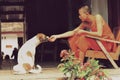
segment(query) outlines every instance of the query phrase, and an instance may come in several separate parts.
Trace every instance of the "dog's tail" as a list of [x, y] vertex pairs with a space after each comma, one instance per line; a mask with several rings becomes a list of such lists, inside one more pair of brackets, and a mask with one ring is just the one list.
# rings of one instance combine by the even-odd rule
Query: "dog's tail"
[[35, 74], [33, 73], [38, 73], [42, 72], [42, 67], [40, 65], [36, 65], [37, 69], [33, 69], [28, 72]]

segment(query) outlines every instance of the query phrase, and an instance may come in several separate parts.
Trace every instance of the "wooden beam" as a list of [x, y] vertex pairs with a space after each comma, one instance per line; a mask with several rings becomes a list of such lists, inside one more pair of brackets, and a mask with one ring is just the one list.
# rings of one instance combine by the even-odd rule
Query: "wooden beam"
[[101, 42], [102, 41], [97, 40], [96, 41], [98, 44], [100, 48], [101, 48], [105, 55], [109, 60], [115, 69], [116, 69], [120, 68], [118, 66], [109, 54]]
[[107, 39], [98, 37], [87, 35], [86, 36], [86, 37], [91, 38], [98, 40], [100, 40], [110, 42], [120, 44], [120, 41], [118, 41]]

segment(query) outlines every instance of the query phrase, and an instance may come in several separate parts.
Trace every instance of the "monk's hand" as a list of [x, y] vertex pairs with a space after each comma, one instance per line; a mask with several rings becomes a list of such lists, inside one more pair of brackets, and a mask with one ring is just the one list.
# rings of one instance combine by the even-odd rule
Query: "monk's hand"
[[57, 36], [55, 35], [51, 35], [48, 40], [51, 42], [54, 42], [57, 38]]
[[80, 30], [79, 31], [78, 30], [76, 34], [78, 35], [82, 35], [80, 34], [84, 33], [84, 30]]

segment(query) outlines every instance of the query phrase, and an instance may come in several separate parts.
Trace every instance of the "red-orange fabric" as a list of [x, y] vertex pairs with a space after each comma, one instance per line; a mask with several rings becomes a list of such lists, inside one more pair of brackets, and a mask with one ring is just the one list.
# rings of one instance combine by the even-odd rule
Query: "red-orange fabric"
[[[75, 35], [69, 38], [68, 41], [73, 52], [75, 52], [75, 55], [78, 59], [80, 55], [79, 54], [80, 50], [81, 51], [84, 53], [85, 53], [87, 49], [100, 50], [102, 50], [100, 48], [94, 39], [87, 38], [86, 39], [85, 34], [77, 35], [75, 33]], [[115, 40], [114, 36], [109, 26], [105, 23], [103, 26], [103, 32], [101, 37], [104, 38], [108, 39]], [[110, 52], [110, 51], [114, 51], [116, 47], [116, 44], [111, 43], [109, 42], [101, 41], [106, 49], [106, 50]], [[93, 24], [87, 28], [90, 28], [91, 30], [91, 31], [95, 32], [93, 31], [97, 31], [96, 24], [96, 22], [93, 22]]]

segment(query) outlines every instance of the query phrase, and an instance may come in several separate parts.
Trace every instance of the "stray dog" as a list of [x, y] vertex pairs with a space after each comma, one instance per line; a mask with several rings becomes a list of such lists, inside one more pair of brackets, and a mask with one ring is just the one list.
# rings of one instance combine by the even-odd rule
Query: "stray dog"
[[42, 33], [38, 33], [37, 35], [25, 42], [19, 50], [18, 53], [18, 64], [14, 66], [13, 67], [14, 72], [15, 70], [15, 74], [21, 74], [30, 73], [28, 72], [33, 73], [40, 73], [42, 70], [41, 66], [37, 65], [37, 68], [39, 69], [35, 69], [34, 60], [35, 62], [35, 50], [36, 48], [40, 43], [47, 42], [49, 37]]

